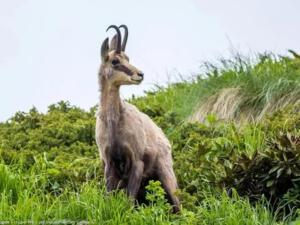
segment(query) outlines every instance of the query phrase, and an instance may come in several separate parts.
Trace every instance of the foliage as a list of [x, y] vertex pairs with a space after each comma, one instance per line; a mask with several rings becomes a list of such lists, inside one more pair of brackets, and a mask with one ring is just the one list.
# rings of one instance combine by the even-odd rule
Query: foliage
[[200, 216], [199, 221], [202, 221], [202, 224], [207, 224], [215, 225], [219, 224], [221, 225], [226, 224], [230, 225], [241, 224], [249, 225], [262, 224], [266, 224], [272, 225], [277, 223], [268, 212], [267, 208], [264, 206], [259, 204], [252, 207], [249, 201], [241, 199], [234, 190], [231, 198], [224, 192], [219, 195], [221, 196], [214, 196], [206, 197], [201, 203], [201, 207], [199, 207], [199, 214]]

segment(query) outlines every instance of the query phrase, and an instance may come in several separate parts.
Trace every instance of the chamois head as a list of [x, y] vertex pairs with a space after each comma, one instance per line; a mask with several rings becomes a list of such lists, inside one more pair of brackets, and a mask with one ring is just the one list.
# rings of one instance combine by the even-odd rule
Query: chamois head
[[[118, 27], [114, 25], [110, 25], [107, 29], [107, 31], [112, 28], [116, 30], [116, 35], [112, 39], [109, 46], [109, 40], [107, 37], [103, 42], [101, 48], [101, 59], [102, 57], [101, 74], [102, 78], [106, 80], [110, 85], [118, 87], [125, 84], [139, 84], [143, 79], [143, 73], [135, 67], [129, 63], [129, 59], [125, 52], [126, 44], [128, 36], [128, 29], [126, 25], [122, 25]], [[122, 42], [120, 29], [118, 28], [124, 28], [124, 38]]]

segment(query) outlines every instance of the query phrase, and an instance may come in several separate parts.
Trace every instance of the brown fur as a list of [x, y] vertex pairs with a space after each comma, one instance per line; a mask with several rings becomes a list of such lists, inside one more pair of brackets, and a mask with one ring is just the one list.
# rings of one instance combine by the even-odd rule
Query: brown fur
[[[102, 62], [99, 73], [99, 82], [101, 95], [100, 102], [100, 106], [97, 114], [96, 133], [96, 139], [101, 158], [105, 166], [105, 174], [106, 186], [108, 191], [114, 190], [120, 188], [124, 188], [127, 193], [135, 199], [140, 199], [144, 198], [144, 187], [149, 179], [158, 179], [162, 184], [170, 201], [173, 205], [174, 212], [178, 212], [180, 208], [179, 201], [174, 194], [177, 187], [177, 183], [173, 168], [170, 143], [162, 131], [148, 116], [141, 112], [134, 106], [120, 99], [119, 90], [121, 85], [126, 84], [139, 84], [142, 80], [141, 72], [129, 63], [129, 59], [124, 52], [116, 55], [114, 44], [117, 40], [113, 40], [109, 48], [104, 40], [102, 47]], [[112, 64], [112, 61], [117, 59], [120, 63], [117, 66]], [[126, 71], [117, 69], [127, 67]]]

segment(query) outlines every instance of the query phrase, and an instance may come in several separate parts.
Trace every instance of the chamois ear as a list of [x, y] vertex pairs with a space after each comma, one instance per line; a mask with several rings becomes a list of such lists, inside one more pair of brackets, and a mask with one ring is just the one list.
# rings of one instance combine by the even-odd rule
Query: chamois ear
[[118, 41], [118, 35], [116, 35], [118, 34], [114, 35], [110, 43], [109, 51], [116, 50], [117, 49]]
[[103, 42], [101, 48], [101, 55], [102, 61], [107, 61], [109, 48], [108, 42], [108, 38], [106, 38]]

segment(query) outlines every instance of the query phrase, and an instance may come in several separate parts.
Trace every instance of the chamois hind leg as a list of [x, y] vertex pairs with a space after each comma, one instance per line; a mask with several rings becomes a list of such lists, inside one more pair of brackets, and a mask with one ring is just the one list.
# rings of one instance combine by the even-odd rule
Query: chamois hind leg
[[121, 182], [121, 180], [118, 175], [115, 168], [110, 164], [106, 164], [105, 167], [105, 178], [106, 188], [108, 192], [118, 189]]
[[140, 188], [144, 170], [144, 164], [142, 161], [138, 161], [133, 163], [131, 168], [130, 170], [128, 182], [127, 188], [126, 192], [127, 190], [128, 195], [136, 199], [139, 189]]
[[166, 164], [160, 163], [158, 167], [158, 174], [159, 180], [161, 183], [167, 195], [167, 197], [170, 203], [172, 204], [174, 213], [178, 213], [180, 210], [180, 204], [179, 200], [175, 194], [177, 188], [178, 188], [176, 179], [172, 166], [166, 166]]

